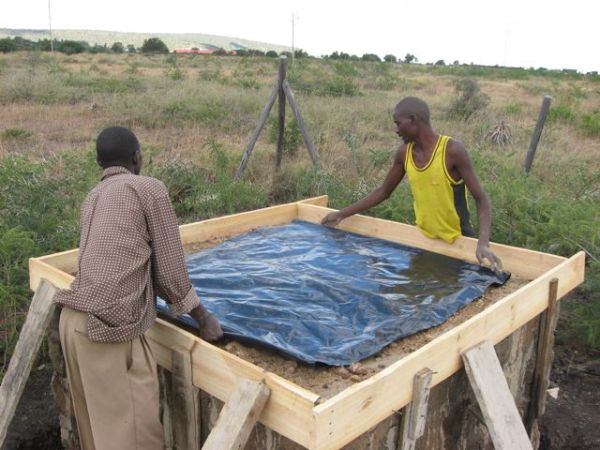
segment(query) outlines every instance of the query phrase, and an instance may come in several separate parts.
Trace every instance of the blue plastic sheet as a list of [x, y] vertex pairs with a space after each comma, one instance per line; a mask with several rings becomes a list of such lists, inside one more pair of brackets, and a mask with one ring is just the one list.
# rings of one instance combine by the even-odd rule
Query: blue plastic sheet
[[[495, 274], [489, 269], [426, 251], [305, 222], [295, 221], [287, 225], [260, 229], [232, 238], [211, 249], [204, 250], [188, 258], [187, 263], [191, 282], [205, 307], [218, 318], [226, 335], [266, 346], [308, 363], [324, 363], [330, 365], [346, 365], [371, 356], [393, 341], [442, 323], [458, 310], [481, 296], [489, 286], [503, 284], [509, 277], [508, 273]], [[186, 315], [178, 319], [190, 326], [198, 326], [190, 316]], [[159, 310], [166, 311], [164, 302], [159, 299]]]

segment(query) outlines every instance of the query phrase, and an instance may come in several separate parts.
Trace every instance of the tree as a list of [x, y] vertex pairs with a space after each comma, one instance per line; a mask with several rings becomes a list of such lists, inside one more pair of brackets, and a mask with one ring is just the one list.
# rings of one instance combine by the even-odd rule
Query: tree
[[369, 54], [363, 54], [361, 58], [364, 61], [377, 62], [381, 62], [381, 60], [378, 55], [374, 54]]
[[309, 56], [307, 52], [301, 49], [296, 49], [294, 52], [295, 59], [296, 58], [302, 58], [307, 57]]
[[12, 52], [17, 50], [17, 46], [15, 42], [12, 39], [8, 38], [3, 38], [5, 39], [0, 39], [0, 52], [5, 53]]
[[268, 57], [273, 58], [277, 58], [278, 56], [277, 52], [274, 51], [274, 50], [270, 50], [266, 52], [265, 56]]
[[388, 54], [384, 56], [384, 61], [387, 62], [392, 63], [396, 63], [397, 61], [397, 59], [395, 55], [391, 54]]
[[137, 51], [134, 45], [130, 44], [128, 44], [127, 47], [127, 52], [130, 53], [136, 53]]
[[115, 53], [119, 54], [124, 53], [125, 49], [122, 43], [120, 42], [114, 42], [111, 47], [111, 50]]
[[408, 53], [407, 53], [404, 59], [404, 62], [408, 64], [412, 63], [413, 62], [417, 62], [417, 59], [415, 55]]
[[88, 45], [78, 41], [68, 40], [63, 40], [58, 43], [58, 47], [56, 48], [59, 52], [71, 55], [71, 54], [82, 53], [86, 50], [86, 47], [90, 47]]
[[442, 59], [441, 59], [437, 61], [436, 60], [435, 65], [441, 66], [445, 66], [446, 64], [444, 60]]
[[165, 54], [169, 53], [169, 50], [165, 43], [160, 39], [156, 37], [155, 37], [144, 40], [141, 50], [142, 53], [157, 54]]

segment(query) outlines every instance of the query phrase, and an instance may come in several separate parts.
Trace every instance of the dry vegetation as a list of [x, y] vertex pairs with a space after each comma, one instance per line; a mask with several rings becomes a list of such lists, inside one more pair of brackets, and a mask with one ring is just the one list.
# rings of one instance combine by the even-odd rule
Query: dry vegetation
[[[312, 169], [297, 129], [289, 123], [283, 167], [279, 175], [272, 172], [275, 121], [271, 118], [256, 147], [243, 182], [235, 183], [231, 178], [277, 74], [276, 59], [205, 56], [79, 55], [69, 56], [22, 52], [0, 56], [0, 331], [3, 343], [0, 352], [8, 356], [28, 298], [26, 257], [77, 246], [77, 212], [80, 201], [100, 173], [94, 163], [93, 148], [96, 135], [105, 126], [116, 124], [130, 126], [141, 139], [146, 158], [146, 173], [161, 178], [169, 187], [180, 221], [186, 222], [327, 192], [334, 207], [341, 207], [369, 192], [382, 180], [398, 143], [390, 113], [396, 102], [405, 95], [418, 95], [430, 104], [435, 128], [464, 142], [494, 205], [493, 240], [569, 256], [581, 248], [588, 252], [588, 280], [568, 309], [562, 336], [596, 347], [600, 345], [600, 226], [600, 82], [598, 77], [524, 70], [299, 59], [290, 68], [289, 79], [322, 160], [322, 171]], [[531, 175], [524, 178], [521, 167], [543, 95], [553, 95], [553, 104]], [[413, 220], [408, 188], [404, 183], [391, 198], [370, 213], [408, 223]], [[459, 84], [472, 79], [488, 101], [464, 113], [475, 104], [468, 100], [455, 109]], [[494, 126], [502, 122], [510, 127], [512, 143], [498, 146], [486, 138]]]

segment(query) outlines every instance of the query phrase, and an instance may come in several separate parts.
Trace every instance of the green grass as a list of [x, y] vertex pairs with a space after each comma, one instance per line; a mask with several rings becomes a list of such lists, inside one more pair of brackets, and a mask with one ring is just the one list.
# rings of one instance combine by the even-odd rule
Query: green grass
[[8, 128], [0, 131], [0, 139], [24, 139], [29, 137], [33, 134], [29, 131], [21, 128]]

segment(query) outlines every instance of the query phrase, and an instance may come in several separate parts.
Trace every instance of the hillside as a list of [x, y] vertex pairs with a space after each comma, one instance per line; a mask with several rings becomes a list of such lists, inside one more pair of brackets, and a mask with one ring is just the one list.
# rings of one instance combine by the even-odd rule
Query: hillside
[[[235, 37], [220, 36], [197, 33], [189, 34], [139, 33], [92, 30], [53, 30], [52, 34], [55, 39], [66, 40], [86, 41], [90, 44], [111, 45], [115, 42], [121, 42], [126, 46], [131, 44], [139, 48], [147, 38], [158, 37], [165, 42], [169, 49], [180, 48], [198, 47], [202, 44], [210, 44], [226, 49], [234, 49], [239, 46], [266, 51], [272, 50], [279, 52], [291, 50], [286, 46], [254, 41]], [[19, 36], [31, 40], [48, 39], [50, 36], [48, 30], [0, 29], [0, 38], [13, 37]]]

